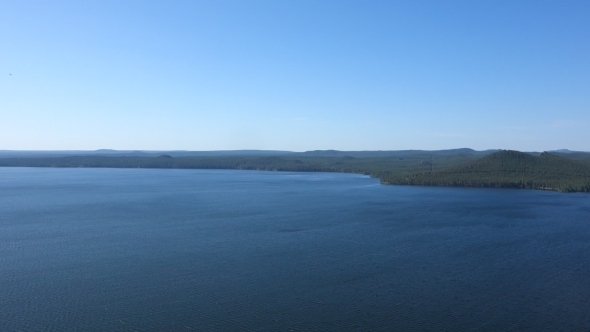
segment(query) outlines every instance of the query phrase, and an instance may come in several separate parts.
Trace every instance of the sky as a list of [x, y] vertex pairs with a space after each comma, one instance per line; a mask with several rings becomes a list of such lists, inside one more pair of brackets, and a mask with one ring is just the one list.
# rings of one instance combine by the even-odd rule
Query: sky
[[252, 149], [301, 151], [323, 149], [352, 150], [450, 149], [461, 148], [536, 151], [559, 149], [590, 151], [590, 1], [447, 1], [243, 0], [179, 1], [115, 0], [51, 1], [3, 0], [0, 12], [0, 150], [91, 150], [104, 148], [126, 150], [219, 150]]

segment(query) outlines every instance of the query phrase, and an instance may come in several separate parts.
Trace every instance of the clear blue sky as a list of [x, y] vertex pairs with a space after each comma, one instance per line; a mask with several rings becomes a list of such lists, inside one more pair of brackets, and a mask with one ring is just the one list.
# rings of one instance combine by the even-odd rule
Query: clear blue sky
[[468, 147], [476, 149], [501, 148], [533, 151], [556, 149], [590, 150], [590, 1], [307, 1], [303, 0], [235, 1], [44, 1], [4, 0], [0, 8], [0, 149], [96, 149], [100, 148], [162, 150], [274, 149], [299, 151], [318, 149], [360, 150], [437, 149]]

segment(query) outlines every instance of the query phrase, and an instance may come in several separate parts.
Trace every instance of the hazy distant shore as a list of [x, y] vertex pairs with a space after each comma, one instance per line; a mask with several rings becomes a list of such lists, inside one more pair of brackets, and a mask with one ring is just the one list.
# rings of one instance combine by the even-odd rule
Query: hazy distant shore
[[0, 152], [0, 167], [56, 167], [129, 168], [208, 169], [228, 169], [307, 172], [336, 172], [366, 174], [380, 179], [382, 184], [469, 187], [515, 188], [549, 190], [564, 192], [590, 192], [590, 153], [581, 152], [526, 153], [515, 151], [498, 150], [478, 151], [467, 149], [454, 150], [428, 151], [413, 150], [397, 151], [311, 151], [302, 153], [281, 151], [235, 151], [191, 152], [176, 152], [162, 153], [156, 152], [90, 151], [83, 155], [58, 155], [69, 152], [56, 152], [51, 156], [44, 156], [34, 152], [13, 152], [12, 155], [20, 153], [21, 157], [7, 157], [12, 154], [6, 151]]

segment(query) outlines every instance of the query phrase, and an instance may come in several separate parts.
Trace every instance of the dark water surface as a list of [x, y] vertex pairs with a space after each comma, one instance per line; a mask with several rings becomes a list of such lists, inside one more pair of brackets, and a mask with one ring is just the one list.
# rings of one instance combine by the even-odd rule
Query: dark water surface
[[590, 195], [511, 190], [408, 187], [379, 185], [376, 179], [348, 174], [199, 170], [0, 168], [0, 331], [442, 331], [590, 331]]

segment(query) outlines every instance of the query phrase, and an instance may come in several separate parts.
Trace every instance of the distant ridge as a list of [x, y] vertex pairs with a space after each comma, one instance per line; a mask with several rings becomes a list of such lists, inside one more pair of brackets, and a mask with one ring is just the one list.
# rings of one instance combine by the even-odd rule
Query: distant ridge
[[482, 156], [498, 150], [477, 151], [469, 148], [457, 148], [459, 149], [437, 150], [387, 150], [365, 151], [350, 151], [328, 150], [316, 150], [303, 152], [298, 154], [306, 156], [337, 157], [349, 156], [358, 158], [369, 157], [406, 157], [420, 155], [430, 154], [434, 156], [463, 155], [475, 155]]
[[301, 152], [297, 152], [278, 150], [222, 150], [200, 151], [174, 150], [117, 150], [109, 149], [87, 150], [52, 150], [46, 151], [22, 150], [0, 150], [0, 158], [28, 158], [51, 157], [84, 156], [115, 156], [138, 157], [155, 157], [165, 154], [174, 157], [200, 157], [239, 156], [288, 156], [286, 155], [313, 157], [345, 157], [368, 158], [391, 157], [406, 157], [422, 155], [442, 156], [457, 155], [482, 156], [498, 150], [492, 150], [478, 151], [468, 148], [458, 148], [460, 149], [436, 150], [401, 150], [351, 151], [329, 150], [317, 150]]
[[566, 149], [560, 149], [556, 150], [551, 150], [547, 152], [554, 153], [573, 153], [578, 151], [573, 151]]
[[0, 158], [28, 158], [51, 157], [84, 156], [117, 156], [140, 157], [157, 157], [163, 154], [169, 155], [173, 157], [210, 156], [258, 156], [281, 155], [292, 154], [295, 152], [274, 150], [223, 150], [201, 151], [169, 150], [125, 150], [99, 149], [97, 150], [53, 150], [45, 151], [23, 150], [0, 150]]
[[[408, 157], [422, 155], [443, 156], [459, 155], [481, 157], [499, 151], [498, 149], [491, 149], [478, 151], [470, 148], [459, 148], [455, 149], [435, 150], [368, 150], [348, 151], [336, 150], [332, 149], [326, 150], [313, 150], [302, 152], [298, 152], [279, 150], [220, 150], [200, 151], [178, 150], [116, 150], [112, 149], [80, 150], [0, 150], [0, 158], [27, 158], [50, 157], [81, 156], [102, 156], [155, 157], [165, 154], [174, 157], [198, 157], [207, 156], [211, 157], [222, 156], [281, 156], [332, 157], [377, 158], [386, 157]], [[566, 149], [561, 149], [548, 152], [559, 155], [567, 155], [568, 159], [579, 159], [590, 158], [590, 152], [574, 151]], [[527, 152], [529, 153], [539, 155], [539, 152]]]

